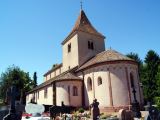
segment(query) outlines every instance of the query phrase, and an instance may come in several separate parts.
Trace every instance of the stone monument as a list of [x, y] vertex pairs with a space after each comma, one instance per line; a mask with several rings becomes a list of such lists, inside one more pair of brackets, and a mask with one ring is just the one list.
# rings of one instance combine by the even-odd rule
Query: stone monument
[[91, 105], [91, 116], [92, 120], [97, 120], [100, 114], [100, 111], [98, 105], [99, 107], [99, 102], [97, 102], [97, 99], [94, 99], [92, 104]]
[[35, 104], [31, 103], [28, 103], [25, 107], [25, 109], [26, 113], [31, 114], [32, 114], [33, 117], [37, 117], [41, 116], [41, 115], [45, 110], [44, 106], [42, 105]]
[[2, 119], [5, 120], [21, 120], [21, 114], [17, 114], [16, 112], [15, 105], [15, 98], [17, 97], [18, 93], [16, 91], [16, 86], [14, 85], [13, 84], [9, 93], [8, 91], [8, 96], [10, 96], [10, 106], [9, 113]]
[[133, 116], [132, 111], [127, 110], [123, 109], [120, 109], [118, 115], [119, 120], [133, 120], [134, 119]]
[[141, 118], [140, 106], [138, 101], [137, 100], [136, 96], [136, 92], [134, 84], [133, 83], [131, 84], [132, 90], [132, 94], [133, 92], [134, 101], [130, 104], [132, 104], [132, 108], [133, 114], [135, 118]]

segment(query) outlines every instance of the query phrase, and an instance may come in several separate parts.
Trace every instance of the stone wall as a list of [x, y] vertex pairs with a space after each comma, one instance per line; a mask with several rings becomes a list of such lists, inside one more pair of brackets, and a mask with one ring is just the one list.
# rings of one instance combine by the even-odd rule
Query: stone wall
[[[30, 101], [32, 100], [30, 99], [35, 98], [35, 102], [38, 104], [53, 105], [53, 89], [52, 85], [48, 85], [50, 86], [47, 86], [43, 88], [33, 92], [33, 93], [28, 94], [26, 98], [26, 103], [32, 102]], [[47, 90], [47, 95], [46, 96], [44, 95], [45, 91], [46, 88]]]
[[[83, 32], [78, 32], [78, 51], [79, 57], [78, 55], [79, 65], [81, 65], [91, 58], [92, 57], [101, 52], [105, 50], [105, 46], [104, 39], [100, 37], [96, 36], [92, 34], [90, 34]], [[89, 49], [88, 46], [88, 41], [93, 43], [93, 49]]]
[[[77, 38], [78, 40], [77, 36], [78, 38], [77, 34], [75, 35], [68, 41], [62, 46], [63, 52], [63, 59], [62, 57], [63, 61], [63, 69], [62, 67], [63, 71], [62, 69], [63, 72], [75, 67], [78, 65], [78, 55], [79, 57], [78, 50], [78, 42]], [[72, 51], [68, 52], [68, 45], [71, 44], [71, 50]]]
[[[63, 101], [65, 105], [77, 107], [78, 106], [82, 106], [82, 89], [81, 91], [82, 86], [82, 82], [80, 81], [72, 80], [74, 81], [66, 80], [68, 81], [64, 81], [56, 82], [56, 102], [58, 106], [61, 106], [62, 101]], [[78, 92], [77, 96], [74, 96], [73, 93], [73, 88], [74, 86], [78, 88], [78, 89], [77, 93]]]
[[[106, 107], [114, 107], [121, 108], [129, 106], [133, 100], [133, 96], [132, 91], [130, 79], [130, 73], [132, 73], [134, 77], [134, 82], [137, 93], [136, 92], [137, 99], [141, 104], [142, 102], [141, 90], [139, 84], [139, 79], [137, 70], [138, 70], [137, 66], [138, 65], [125, 62], [116, 62], [113, 64], [101, 64], [94, 67], [91, 67], [84, 71], [84, 75], [85, 91], [85, 105], [88, 106], [92, 103], [94, 96], [100, 103], [100, 105], [99, 105], [101, 108]], [[92, 90], [88, 90], [88, 86], [87, 79], [90, 77], [92, 80]], [[102, 79], [102, 84], [98, 85], [98, 78], [101, 77]], [[78, 73], [79, 77], [83, 77], [81, 73]]]

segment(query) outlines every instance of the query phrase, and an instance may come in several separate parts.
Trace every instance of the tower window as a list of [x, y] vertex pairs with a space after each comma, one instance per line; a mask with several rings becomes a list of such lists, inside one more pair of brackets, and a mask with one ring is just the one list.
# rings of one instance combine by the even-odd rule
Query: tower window
[[93, 42], [89, 41], [88, 42], [88, 49], [94, 50], [94, 46]]
[[71, 44], [72, 43], [68, 44], [68, 53], [71, 52]]
[[91, 47], [91, 44], [89, 40], [88, 42], [88, 49], [92, 48]]
[[94, 50], [94, 46], [92, 41], [91, 44], [91, 49]]

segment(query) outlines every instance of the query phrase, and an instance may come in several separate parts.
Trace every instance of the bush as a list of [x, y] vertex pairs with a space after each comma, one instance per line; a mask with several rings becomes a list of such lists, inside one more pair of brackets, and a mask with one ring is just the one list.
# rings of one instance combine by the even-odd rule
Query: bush
[[84, 109], [83, 108], [79, 108], [78, 112], [81, 113], [85, 112], [84, 111]]
[[100, 115], [100, 119], [106, 119], [110, 117], [112, 115], [108, 115], [103, 113], [101, 114]]
[[158, 110], [160, 110], [160, 97], [155, 97], [155, 100], [154, 98], [155, 103], [157, 106]]

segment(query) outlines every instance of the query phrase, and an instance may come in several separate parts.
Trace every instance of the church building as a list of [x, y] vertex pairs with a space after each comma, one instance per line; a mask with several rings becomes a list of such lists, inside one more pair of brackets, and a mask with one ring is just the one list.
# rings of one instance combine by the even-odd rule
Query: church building
[[142, 91], [140, 85], [138, 70], [138, 66], [137, 62], [118, 52], [112, 49], [105, 50], [105, 36], [96, 30], [91, 23], [82, 9], [73, 28], [67, 37], [62, 42], [63, 59], [61, 64], [55, 64], [54, 67], [44, 74], [44, 82], [35, 88], [28, 92], [26, 98], [26, 102], [29, 103], [34, 97], [34, 101], [39, 104], [50, 105], [54, 105], [61, 106], [62, 101], [66, 106], [83, 107], [89, 107], [92, 102], [96, 98], [99, 103], [100, 110], [105, 111], [117, 111], [120, 109], [130, 109], [131, 103], [133, 102], [134, 98], [132, 91], [132, 87], [134, 86], [136, 91], [136, 97], [139, 103], [143, 105], [143, 100]]

